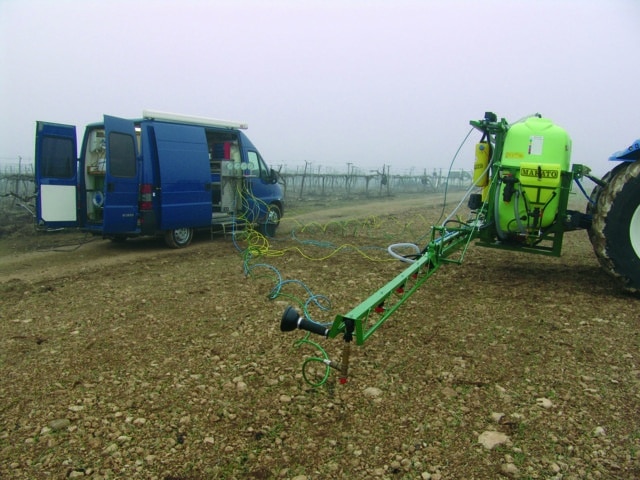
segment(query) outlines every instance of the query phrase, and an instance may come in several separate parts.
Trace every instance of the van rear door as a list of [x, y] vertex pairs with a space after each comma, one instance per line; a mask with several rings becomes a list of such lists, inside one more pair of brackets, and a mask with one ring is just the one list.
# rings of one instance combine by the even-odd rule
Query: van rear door
[[77, 200], [78, 178], [76, 130], [75, 126], [57, 124], [38, 121], [36, 131], [35, 162], [36, 204], [36, 218], [38, 224], [49, 228], [70, 227], [78, 227], [78, 209]]
[[103, 219], [103, 232], [105, 236], [131, 233], [136, 233], [137, 225], [139, 188], [137, 143], [136, 139], [135, 126], [133, 121], [105, 115], [104, 120], [106, 143], [106, 167]]

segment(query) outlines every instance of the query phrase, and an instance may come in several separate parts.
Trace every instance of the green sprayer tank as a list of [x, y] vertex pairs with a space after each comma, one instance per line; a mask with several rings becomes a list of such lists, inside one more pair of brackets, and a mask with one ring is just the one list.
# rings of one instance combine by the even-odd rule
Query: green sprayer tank
[[562, 173], [570, 171], [571, 140], [566, 131], [545, 118], [531, 117], [524, 121], [510, 126], [505, 138], [501, 161], [501, 184], [494, 198], [495, 211], [498, 218], [498, 234], [502, 239], [533, 235], [554, 223], [558, 211]]

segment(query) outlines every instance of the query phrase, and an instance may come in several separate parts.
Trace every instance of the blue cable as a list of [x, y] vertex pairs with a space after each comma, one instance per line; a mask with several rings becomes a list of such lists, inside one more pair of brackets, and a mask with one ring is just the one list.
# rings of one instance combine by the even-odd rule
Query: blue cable
[[597, 203], [596, 202], [592, 200], [588, 194], [586, 192], [582, 185], [578, 179], [579, 178], [574, 178], [575, 181], [581, 191], [587, 200], [590, 204], [594, 205]]

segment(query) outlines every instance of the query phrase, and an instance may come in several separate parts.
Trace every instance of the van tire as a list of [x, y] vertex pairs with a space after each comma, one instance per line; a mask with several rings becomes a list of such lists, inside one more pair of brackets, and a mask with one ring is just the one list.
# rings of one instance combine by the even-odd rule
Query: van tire
[[194, 234], [193, 229], [189, 228], [181, 228], [177, 229], [171, 230], [165, 232], [164, 240], [167, 245], [172, 248], [184, 248], [188, 246], [191, 242]]
[[269, 204], [267, 212], [264, 218], [264, 222], [260, 224], [260, 232], [267, 237], [274, 237], [281, 218], [281, 211], [278, 205], [274, 204]]

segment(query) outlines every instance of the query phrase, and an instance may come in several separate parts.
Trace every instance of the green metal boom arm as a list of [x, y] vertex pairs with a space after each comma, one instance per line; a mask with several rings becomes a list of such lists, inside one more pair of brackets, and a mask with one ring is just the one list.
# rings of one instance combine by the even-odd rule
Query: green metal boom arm
[[447, 257], [469, 242], [473, 230], [462, 229], [448, 232], [441, 228], [433, 227], [433, 234], [437, 232], [442, 235], [431, 241], [426, 250], [417, 260], [385, 285], [345, 315], [337, 315], [327, 335], [328, 338], [333, 338], [341, 334], [349, 333], [350, 325], [353, 321], [354, 337], [357, 345], [361, 345], [438, 269], [443, 263], [447, 261]]
[[474, 225], [466, 225], [460, 228], [450, 229], [443, 227], [432, 227], [432, 239], [417, 259], [393, 279], [345, 315], [337, 315], [329, 328], [303, 318], [289, 306], [281, 320], [281, 331], [289, 331], [298, 328], [322, 335], [328, 338], [334, 338], [341, 334], [348, 343], [355, 338], [356, 344], [361, 345], [434, 273], [444, 263], [461, 263], [462, 257], [453, 260], [448, 257], [462, 248], [465, 252], [471, 240], [477, 236], [479, 229]]

